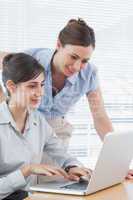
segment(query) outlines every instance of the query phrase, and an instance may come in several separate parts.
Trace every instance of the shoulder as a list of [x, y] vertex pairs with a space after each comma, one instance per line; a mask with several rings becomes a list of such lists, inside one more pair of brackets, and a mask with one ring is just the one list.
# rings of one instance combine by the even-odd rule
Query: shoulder
[[54, 52], [54, 51], [53, 49], [45, 48], [30, 48], [32, 49], [28, 49], [23, 52], [32, 56], [36, 59], [44, 66], [44, 65], [46, 66], [50, 63], [52, 56]]
[[4, 120], [8, 117], [6, 117], [8, 112], [8, 108], [7, 105], [5, 101], [4, 101], [0, 103], [0, 124], [2, 122], [3, 124]]
[[6, 130], [6, 129], [10, 122], [10, 113], [7, 105], [5, 101], [4, 100], [1, 104], [0, 102], [0, 136], [2, 132], [3, 129], [5, 134]]
[[36, 111], [35, 109], [32, 113], [32, 121], [33, 119], [36, 123], [37, 121], [37, 123], [40, 128], [45, 128], [46, 131], [46, 129], [50, 130], [51, 128], [46, 119], [45, 118], [44, 114], [40, 112], [40, 111], [36, 109]]
[[46, 48], [31, 48], [24, 50], [24, 53], [26, 53], [32, 56], [33, 56], [41, 55], [43, 52], [44, 56], [46, 53], [46, 55], [51, 54], [49, 53], [53, 50], [52, 49]]

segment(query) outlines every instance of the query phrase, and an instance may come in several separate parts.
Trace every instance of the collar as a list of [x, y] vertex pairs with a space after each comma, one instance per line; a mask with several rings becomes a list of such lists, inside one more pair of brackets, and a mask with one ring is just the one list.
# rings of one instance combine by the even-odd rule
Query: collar
[[[17, 129], [16, 124], [14, 120], [7, 104], [6, 101], [3, 101], [0, 105], [0, 124], [11, 124], [15, 129], [16, 131]], [[31, 110], [27, 112], [29, 113], [28, 116], [25, 127], [25, 131], [29, 129], [30, 129], [30, 125], [33, 124], [33, 125], [37, 125], [38, 123], [37, 119], [34, 117], [34, 111], [31, 111]]]
[[75, 74], [71, 76], [66, 79], [68, 81], [73, 85], [77, 80], [77, 78], [79, 74], [79, 72], [75, 73]]
[[48, 55], [47, 56], [47, 63], [45, 63], [45, 71], [46, 73], [51, 71], [51, 62], [56, 51], [57, 50], [51, 49], [50, 50], [50, 51]]
[[[50, 49], [50, 52], [48, 56], [47, 57], [47, 64], [45, 66], [45, 71], [46, 73], [51, 72], [51, 62], [55, 53], [56, 53], [56, 50], [52, 49]], [[67, 78], [67, 82], [68, 81], [73, 85], [76, 81], [78, 76], [80, 75], [84, 81], [86, 78], [84, 73], [84, 69], [83, 69], [79, 72], [78, 72], [71, 76]], [[90, 63], [88, 63], [85, 68], [87, 68], [89, 64]]]
[[86, 80], [86, 73], [88, 69], [89, 67], [90, 69], [90, 64], [89, 63], [85, 66], [86, 67], [80, 70], [80, 71], [66, 79], [72, 84], [74, 84], [76, 81], [78, 76], [79, 76], [84, 80]]
[[85, 67], [86, 68], [81, 69], [80, 74], [82, 79], [85, 80], [86, 80], [86, 77], [90, 70], [91, 69], [90, 64], [89, 62], [88, 62]]
[[6, 101], [3, 101], [0, 105], [0, 124], [7, 124], [12, 122], [13, 120], [13, 118], [10, 112], [7, 104]]

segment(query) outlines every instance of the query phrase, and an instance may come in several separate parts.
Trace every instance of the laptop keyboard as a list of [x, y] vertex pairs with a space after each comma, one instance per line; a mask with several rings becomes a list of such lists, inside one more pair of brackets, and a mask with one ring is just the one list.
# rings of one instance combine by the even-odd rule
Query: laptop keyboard
[[86, 190], [86, 189], [88, 185], [88, 181], [81, 181], [83, 182], [79, 182], [68, 185], [63, 186], [60, 188], [66, 189], [79, 190]]

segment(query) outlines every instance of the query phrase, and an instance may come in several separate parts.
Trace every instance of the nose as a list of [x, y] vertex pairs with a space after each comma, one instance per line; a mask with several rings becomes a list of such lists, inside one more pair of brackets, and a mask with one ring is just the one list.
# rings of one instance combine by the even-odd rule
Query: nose
[[76, 72], [80, 71], [80, 70], [82, 66], [82, 64], [80, 60], [78, 60], [74, 63], [73, 68]]
[[39, 86], [36, 91], [36, 96], [39, 97], [43, 96], [44, 92], [44, 88], [40, 86]]

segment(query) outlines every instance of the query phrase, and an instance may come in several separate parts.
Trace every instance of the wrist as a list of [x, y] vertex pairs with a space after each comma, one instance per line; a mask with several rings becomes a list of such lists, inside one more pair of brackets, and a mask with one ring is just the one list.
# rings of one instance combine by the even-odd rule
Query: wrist
[[31, 165], [27, 165], [23, 167], [22, 166], [21, 170], [24, 177], [26, 177], [30, 176], [32, 172], [31, 171]]
[[67, 166], [65, 169], [66, 172], [68, 173], [71, 168], [74, 168], [78, 166], [74, 165], [69, 165], [71, 166]]

